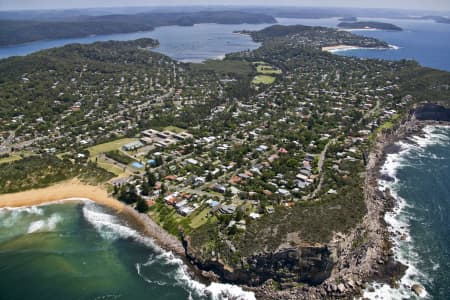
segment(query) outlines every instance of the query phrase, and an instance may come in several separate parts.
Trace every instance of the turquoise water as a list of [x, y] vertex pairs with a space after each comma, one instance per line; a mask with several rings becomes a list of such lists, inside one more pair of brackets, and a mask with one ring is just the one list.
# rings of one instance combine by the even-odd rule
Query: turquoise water
[[217, 284], [206, 285], [194, 280], [181, 260], [170, 253], [162, 250], [155, 245], [152, 240], [139, 234], [128, 221], [118, 218], [110, 210], [89, 202], [72, 202], [68, 203], [16, 209], [0, 209], [0, 299], [10, 300], [37, 299], [137, 299], [227, 299], [227, 295], [233, 295], [238, 299], [254, 299], [252, 294], [243, 292], [240, 288], [231, 285]]
[[[210, 298], [221, 299], [224, 291], [245, 298], [252, 298], [253, 294], [246, 294], [237, 287], [215, 284], [207, 286], [192, 279], [181, 260], [157, 248], [151, 240], [140, 236], [138, 232], [129, 228], [124, 220], [119, 219], [103, 208], [90, 204], [70, 203], [15, 210], [0, 209], [0, 299], [206, 299]], [[425, 138], [415, 137], [415, 144], [402, 144], [404, 150], [400, 153], [390, 155], [384, 171], [397, 178], [395, 184], [383, 182], [393, 190], [400, 201], [395, 213], [385, 216], [394, 231], [405, 233], [408, 237], [405, 241], [396, 236], [396, 257], [409, 266], [400, 288], [395, 290], [383, 285], [376, 285], [376, 291], [366, 295], [374, 299], [400, 299], [413, 297], [410, 288], [413, 283], [420, 283], [425, 287], [427, 297], [433, 299], [448, 299], [450, 291], [450, 187], [448, 180], [450, 173], [450, 129], [429, 128]], [[51, 41], [44, 41], [0, 49], [0, 57], [23, 55], [39, 50], [75, 42], [84, 43], [105, 40], [128, 40], [144, 37], [152, 37], [160, 40], [161, 45], [157, 50], [179, 60], [196, 61], [219, 57], [229, 52], [251, 49], [258, 47], [249, 37], [233, 34], [234, 30], [250, 29], [257, 30], [269, 25], [231, 25], [202, 24], [191, 27], [168, 26], [159, 28], [154, 31]], [[399, 47], [399, 50], [359, 50], [339, 52], [344, 55], [389, 59], [412, 58], [427, 66], [450, 71], [450, 25], [435, 23], [431, 21], [385, 20], [405, 28], [404, 32], [360, 31], [355, 33], [379, 38]], [[309, 20], [305, 19], [278, 19], [281, 24], [295, 24], [335, 26], [338, 19]]]
[[[399, 144], [402, 150], [398, 153], [388, 155], [386, 163], [381, 171], [395, 179], [395, 182], [380, 181], [380, 189], [389, 188], [397, 200], [398, 205], [393, 213], [387, 214], [385, 218], [393, 232], [396, 233], [395, 240], [396, 258], [409, 267], [401, 281], [400, 289], [392, 289], [385, 285], [375, 285], [379, 288], [373, 293], [366, 293], [373, 299], [408, 299], [413, 296], [410, 288], [412, 284], [419, 283], [426, 288], [425, 297], [431, 299], [449, 299], [450, 291], [450, 186], [449, 182], [450, 174], [450, 127], [430, 127], [425, 128], [423, 136], [415, 136]], [[407, 239], [402, 239], [402, 234]]]

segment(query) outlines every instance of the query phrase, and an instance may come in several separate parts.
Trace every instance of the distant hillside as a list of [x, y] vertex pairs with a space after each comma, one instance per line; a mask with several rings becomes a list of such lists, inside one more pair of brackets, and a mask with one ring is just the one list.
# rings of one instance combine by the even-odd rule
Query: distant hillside
[[339, 21], [344, 22], [356, 22], [358, 20], [357, 17], [343, 17], [339, 19]]
[[337, 25], [339, 28], [348, 29], [376, 29], [383, 30], [398, 31], [402, 31], [402, 28], [399, 27], [393, 24], [380, 22], [342, 22]]
[[145, 13], [130, 15], [83, 16], [70, 19], [66, 21], [56, 20], [0, 20], [0, 46], [11, 45], [41, 40], [82, 37], [92, 35], [119, 33], [124, 33], [153, 30], [155, 27], [172, 25], [189, 26], [201, 23], [236, 24], [249, 23], [249, 24], [272, 23], [276, 23], [275, 19], [268, 15], [234, 11], [215, 11], [213, 12], [171, 13]]
[[450, 24], [450, 19], [449, 17], [433, 16], [427, 16], [420, 18], [422, 19], [429, 20], [433, 20], [438, 23]]

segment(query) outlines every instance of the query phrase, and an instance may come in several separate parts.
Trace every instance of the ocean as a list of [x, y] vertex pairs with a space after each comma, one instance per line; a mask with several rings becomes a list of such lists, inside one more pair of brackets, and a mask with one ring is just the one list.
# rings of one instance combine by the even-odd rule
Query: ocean
[[395, 257], [408, 267], [398, 289], [393, 289], [387, 285], [379, 284], [373, 284], [375, 290], [371, 292], [367, 290], [364, 296], [373, 299], [415, 299], [411, 288], [413, 284], [418, 283], [426, 289], [421, 296], [428, 299], [443, 300], [449, 299], [450, 291], [450, 187], [449, 183], [450, 173], [450, 127], [436, 126], [426, 126], [423, 134], [410, 137], [405, 141], [397, 143], [400, 147], [400, 151], [388, 155], [381, 172], [396, 180], [394, 181], [379, 180], [379, 186], [381, 190], [389, 189], [397, 202], [396, 207], [392, 213], [388, 213], [385, 217], [390, 229], [394, 233]]
[[[92, 43], [97, 41], [118, 40], [132, 40], [145, 37], [158, 39], [161, 45], [153, 50], [185, 62], [201, 62], [208, 59], [220, 59], [227, 53], [257, 49], [261, 44], [253, 42], [249, 36], [232, 33], [241, 30], [260, 30], [274, 24], [241, 24], [237, 25], [215, 24], [197, 24], [191, 27], [173, 26], [167, 26], [159, 27], [152, 31], [94, 36], [87, 37], [34, 42], [25, 44], [6, 47], [0, 47], [0, 59], [16, 55], [25, 55], [41, 50], [73, 43]], [[405, 30], [400, 32], [380, 31], [354, 31], [355, 34], [364, 35], [381, 39], [397, 47], [396, 50], [352, 50], [335, 52], [339, 54], [367, 58], [374, 58], [394, 60], [405, 59], [413, 59], [425, 66], [450, 71], [450, 25], [437, 23], [431, 20], [375, 19], [370, 20], [393, 23], [401, 27]], [[278, 24], [287, 25], [304, 24], [302, 25], [335, 27], [339, 22], [338, 18], [320, 19], [277, 18]]]
[[73, 201], [25, 208], [0, 209], [0, 299], [5, 300], [42, 299], [50, 300], [73, 299], [156, 299], [171, 299], [175, 300], [186, 299], [231, 299], [254, 299], [254, 295], [233, 285], [213, 283], [208, 285], [195, 280], [181, 259], [161, 249], [149, 238], [143, 236], [134, 228], [132, 223], [115, 215], [113, 211], [97, 205], [90, 201], [78, 202]]
[[[384, 50], [372, 49], [344, 50], [335, 52], [336, 54], [348, 56], [354, 56], [362, 58], [368, 58], [390, 60], [394, 60], [409, 59], [418, 61], [421, 65], [442, 70], [450, 71], [450, 24], [437, 23], [431, 20], [390, 19], [374, 18], [358, 18], [362, 21], [376, 21], [390, 23], [400, 26], [404, 31], [363, 30], [352, 30], [354, 34], [377, 38], [395, 46], [395, 49]], [[280, 24], [290, 25], [299, 24], [314, 26], [323, 26], [336, 28], [339, 22], [338, 18], [316, 19], [284, 19], [278, 19]]]
[[[150, 239], [142, 237], [136, 230], [128, 228], [125, 222], [106, 209], [90, 203], [70, 203], [18, 209], [0, 209], [0, 299], [207, 299], [225, 299], [222, 293], [226, 291], [243, 299], [252, 299], [255, 295], [242, 291], [239, 287], [220, 284], [206, 285], [195, 280], [189, 273], [181, 260], [158, 248]], [[375, 284], [375, 292], [366, 291], [366, 296], [373, 299], [391, 299], [414, 298], [410, 286], [417, 282], [426, 288], [424, 295], [430, 299], [447, 299], [450, 294], [450, 187], [447, 182], [450, 174], [450, 129], [429, 126], [424, 137], [414, 137], [415, 143], [402, 143], [403, 149], [399, 154], [390, 154], [384, 168], [385, 172], [396, 178], [395, 182], [380, 182], [380, 188], [390, 187], [399, 202], [395, 212], [387, 215], [386, 219], [394, 232], [401, 233], [396, 238], [395, 252], [398, 259], [409, 266], [398, 290], [385, 285]], [[257, 30], [271, 25], [233, 25], [201, 24], [191, 27], [166, 26], [158, 28], [154, 31], [39, 42], [0, 48], [0, 58], [31, 53], [40, 50], [72, 43], [88, 43], [107, 40], [130, 40], [143, 37], [159, 38], [161, 46], [155, 50], [182, 61], [200, 62], [208, 59], [221, 58], [225, 53], [258, 48], [258, 44], [253, 42], [248, 36], [233, 34], [235, 30]], [[342, 55], [351, 55], [367, 58], [394, 59], [414, 59], [426, 66], [450, 71], [450, 25], [434, 23], [433, 21], [385, 20], [405, 28], [403, 32], [369, 31], [358, 31], [354, 33], [380, 38], [399, 48], [395, 50], [356, 50], [337, 52]], [[338, 19], [278, 19], [279, 23], [287, 25], [298, 24], [335, 27]], [[403, 233], [406, 239], [400, 238]]]

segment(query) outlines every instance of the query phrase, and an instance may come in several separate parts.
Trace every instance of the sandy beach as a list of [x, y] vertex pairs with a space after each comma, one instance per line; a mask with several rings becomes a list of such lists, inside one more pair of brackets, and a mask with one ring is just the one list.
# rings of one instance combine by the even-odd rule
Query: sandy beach
[[332, 46], [322, 47], [322, 51], [330, 52], [332, 53], [337, 51], [352, 50], [361, 49], [361, 47], [346, 45], [334, 45], [336, 46]]
[[399, 48], [398, 46], [392, 45], [388, 45], [388, 47], [383, 47], [373, 48], [355, 46], [347, 45], [336, 45], [334, 46], [330, 46], [322, 47], [322, 51], [333, 53], [341, 51], [356, 50], [361, 50], [359, 49], [368, 50], [398, 50]]
[[84, 184], [74, 178], [73, 180], [62, 182], [45, 188], [29, 190], [21, 192], [0, 195], [0, 208], [7, 207], [18, 207], [39, 205], [64, 199], [79, 198], [87, 198], [97, 203], [114, 209], [121, 213], [124, 209], [125, 205], [117, 200], [109, 196], [106, 190], [99, 186], [95, 186]]
[[169, 234], [151, 219], [148, 215], [139, 213], [131, 207], [111, 197], [103, 186], [94, 186], [85, 184], [75, 179], [72, 180], [63, 182], [41, 189], [36, 189], [15, 193], [0, 195], [0, 208], [11, 207], [22, 207], [39, 205], [64, 200], [68, 201], [79, 200], [90, 200], [107, 207], [114, 209], [119, 214], [132, 219], [141, 229], [142, 233], [154, 239], [160, 247], [173, 252], [184, 257], [184, 249], [181, 242], [175, 237]]

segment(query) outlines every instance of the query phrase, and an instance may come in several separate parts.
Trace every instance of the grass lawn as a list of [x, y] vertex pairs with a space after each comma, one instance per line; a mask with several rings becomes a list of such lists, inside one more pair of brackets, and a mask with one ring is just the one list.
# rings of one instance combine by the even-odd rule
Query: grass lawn
[[393, 127], [393, 123], [390, 121], [388, 121], [386, 122], [379, 127], [378, 130], [381, 131], [384, 129], [391, 129]]
[[[104, 160], [99, 158], [97, 162], [98, 166], [116, 175], [116, 176], [120, 176], [130, 172], [125, 171], [125, 173], [122, 168], [116, 165], [110, 163]], [[131, 175], [130, 173], [129, 175]]]
[[266, 65], [267, 67], [268, 64], [266, 62], [262, 61], [256, 61], [258, 62], [253, 62], [253, 65]]
[[21, 158], [21, 156], [17, 154], [13, 154], [8, 157], [2, 158], [0, 158], [0, 164], [12, 162], [18, 160], [22, 159]]
[[122, 138], [124, 139], [120, 139], [106, 143], [90, 147], [88, 149], [89, 152], [91, 157], [97, 156], [98, 154], [107, 152], [120, 149], [120, 148], [126, 144], [137, 141], [139, 140], [136, 138]]
[[205, 208], [194, 216], [193, 216], [189, 225], [191, 228], [195, 229], [199, 227], [207, 222], [208, 218], [207, 216], [210, 211], [210, 208]]
[[163, 131], [167, 131], [172, 132], [179, 134], [180, 133], [185, 132], [185, 130], [175, 126], [168, 126], [164, 128]]
[[275, 81], [275, 77], [266, 75], [258, 75], [253, 79], [252, 83], [257, 85], [260, 84], [264, 84], [269, 85], [274, 83]]
[[68, 154], [70, 154], [70, 152], [62, 152], [64, 153], [60, 153], [56, 155], [59, 159], [63, 159], [64, 156]]
[[282, 73], [282, 71], [278, 69], [274, 68], [270, 66], [264, 65], [258, 65], [257, 68], [257, 72], [261, 74], [272, 75], [277, 75]]

